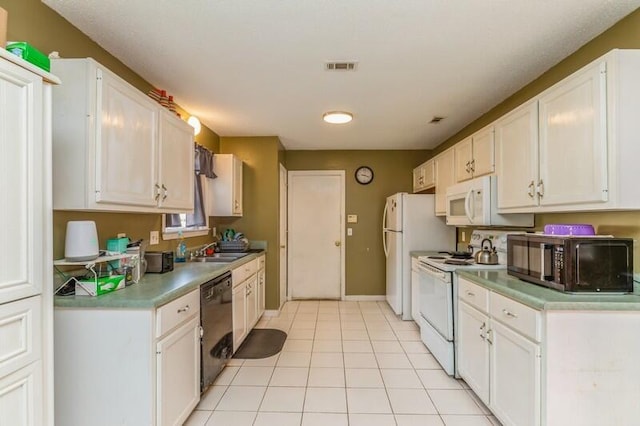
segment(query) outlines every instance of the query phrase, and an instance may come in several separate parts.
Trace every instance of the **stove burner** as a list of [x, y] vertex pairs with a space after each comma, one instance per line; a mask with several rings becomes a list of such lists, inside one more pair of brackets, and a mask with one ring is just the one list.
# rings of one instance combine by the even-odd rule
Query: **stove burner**
[[445, 264], [458, 265], [466, 265], [468, 266], [472, 264], [466, 260], [462, 260], [461, 258], [457, 258], [453, 257], [455, 258], [448, 259], [444, 261]]
[[447, 258], [443, 256], [442, 256], [427, 256], [428, 259], [435, 259], [442, 260]]
[[472, 254], [468, 252], [462, 251], [454, 251], [450, 252], [446, 251], [442, 251], [438, 253], [441, 253], [450, 255], [453, 259], [470, 259], [472, 258]]

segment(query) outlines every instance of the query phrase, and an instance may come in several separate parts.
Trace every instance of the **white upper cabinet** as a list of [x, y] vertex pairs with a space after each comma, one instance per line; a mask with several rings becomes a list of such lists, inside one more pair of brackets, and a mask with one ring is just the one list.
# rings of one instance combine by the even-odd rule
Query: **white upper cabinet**
[[[155, 207], [157, 203], [155, 186], [158, 173], [157, 166], [157, 139], [159, 110], [147, 97], [110, 72], [96, 68], [96, 97], [95, 132], [96, 154], [95, 165], [96, 169], [95, 202], [100, 203]], [[61, 136], [57, 131], [54, 136], [55, 144]], [[58, 96], [54, 97], [56, 109], [59, 109]], [[55, 89], [56, 93], [65, 89], [61, 87]], [[69, 81], [63, 77], [66, 86]]]
[[454, 146], [455, 158], [455, 172], [456, 182], [459, 182], [473, 178], [472, 168], [473, 154], [473, 142], [471, 137], [470, 137], [458, 143]]
[[540, 157], [538, 191], [540, 205], [545, 206], [580, 203], [604, 202], [608, 199], [607, 170], [606, 99], [606, 61], [599, 61], [578, 72], [552, 88], [539, 98], [539, 123], [540, 127], [539, 144], [539, 153]]
[[45, 190], [44, 181], [48, 167], [45, 163], [43, 137], [43, 89], [42, 78], [0, 58], [0, 153], [0, 215], [3, 221], [3, 243], [0, 247], [0, 304], [6, 302], [41, 293], [42, 288], [43, 268], [40, 250], [45, 246], [46, 239], [45, 234], [44, 198]]
[[54, 89], [53, 155], [54, 159], [53, 200], [54, 210], [94, 210], [140, 212], [182, 212], [193, 210], [193, 164], [194, 148], [191, 127], [186, 123], [116, 75], [90, 58], [52, 60], [52, 69], [62, 77], [64, 84]]
[[536, 100], [523, 105], [500, 119], [495, 124], [495, 132], [497, 188], [498, 192], [497, 197], [499, 209], [533, 207], [537, 205], [537, 201], [535, 197], [535, 186], [538, 179], [538, 108]]
[[413, 171], [413, 192], [416, 193], [428, 189], [435, 187], [435, 175], [434, 160], [430, 159], [417, 167]]
[[461, 182], [476, 177], [494, 172], [494, 126], [490, 125], [477, 132], [454, 146], [455, 156], [455, 172], [456, 182]]
[[436, 194], [435, 199], [435, 214], [438, 216], [442, 216], [446, 215], [446, 191], [448, 187], [455, 183], [455, 158], [454, 149], [450, 148], [434, 158]]
[[162, 111], [160, 115], [159, 156], [159, 177], [161, 195], [159, 199], [160, 207], [171, 210], [180, 209], [191, 209], [194, 205], [194, 155], [193, 148], [185, 150], [185, 147], [193, 146], [193, 129], [190, 125], [185, 126], [183, 120], [176, 120], [176, 116], [169, 111]]
[[640, 146], [637, 142], [640, 126], [637, 113], [640, 108], [640, 50], [613, 50], [563, 80], [496, 122], [496, 173], [498, 177], [498, 205], [501, 212], [543, 212], [640, 209], [640, 187], [637, 183], [637, 160], [640, 156]]
[[243, 164], [241, 160], [234, 155], [230, 154], [214, 154], [214, 172], [218, 177], [209, 181], [208, 185], [209, 209], [208, 214], [212, 216], [242, 216], [243, 212], [243, 197], [242, 188]]

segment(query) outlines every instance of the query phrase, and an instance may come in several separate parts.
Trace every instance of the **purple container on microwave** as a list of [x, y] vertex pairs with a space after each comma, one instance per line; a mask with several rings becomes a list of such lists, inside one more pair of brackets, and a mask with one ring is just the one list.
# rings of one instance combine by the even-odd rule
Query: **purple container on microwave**
[[548, 224], [544, 226], [544, 234], [551, 235], [591, 235], [595, 235], [595, 231], [593, 226], [588, 224]]

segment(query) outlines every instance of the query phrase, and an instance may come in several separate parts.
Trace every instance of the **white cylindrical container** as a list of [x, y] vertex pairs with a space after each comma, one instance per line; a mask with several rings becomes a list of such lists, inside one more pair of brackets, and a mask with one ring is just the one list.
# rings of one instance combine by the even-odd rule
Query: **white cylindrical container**
[[65, 257], [67, 261], [86, 261], [96, 259], [99, 255], [99, 246], [96, 226], [94, 221], [67, 221], [65, 245]]

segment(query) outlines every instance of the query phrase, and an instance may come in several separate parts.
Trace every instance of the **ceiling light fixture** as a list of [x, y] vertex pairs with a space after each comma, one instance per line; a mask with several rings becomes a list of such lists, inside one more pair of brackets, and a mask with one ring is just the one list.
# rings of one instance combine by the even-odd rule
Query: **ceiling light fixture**
[[201, 131], [201, 124], [199, 119], [195, 116], [190, 116], [187, 121], [188, 124], [193, 127], [194, 131], [194, 135], [198, 135]]
[[332, 111], [324, 114], [323, 116], [323, 120], [328, 123], [333, 124], [344, 124], [350, 122], [353, 118], [353, 114], [348, 112], [340, 111]]

